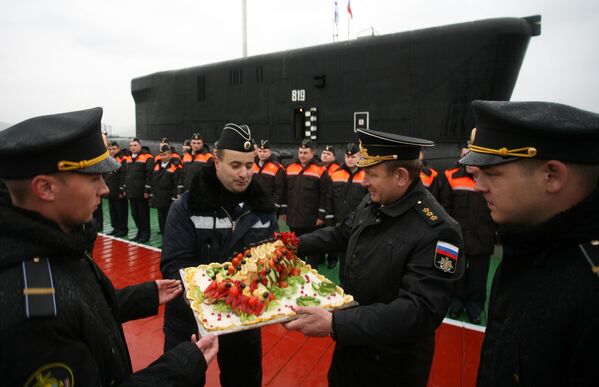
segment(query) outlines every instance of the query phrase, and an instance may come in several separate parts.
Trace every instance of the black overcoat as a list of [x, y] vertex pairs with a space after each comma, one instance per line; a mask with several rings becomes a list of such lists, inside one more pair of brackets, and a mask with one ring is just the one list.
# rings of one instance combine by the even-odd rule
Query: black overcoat
[[[142, 385], [191, 386], [203, 381], [206, 363], [202, 354], [192, 342], [182, 344], [174, 350], [162, 356], [147, 368], [132, 375], [131, 363], [121, 324], [126, 321], [156, 314], [158, 310], [158, 292], [154, 281], [115, 291], [110, 281], [90, 258], [95, 235], [90, 227], [66, 234], [54, 223], [36, 213], [11, 207], [10, 200], [3, 196], [0, 205], [0, 300], [3, 309], [0, 315], [0, 370], [3, 386], [22, 386], [32, 377], [53, 377], [81, 386]], [[49, 258], [55, 292], [57, 316], [27, 318], [25, 311], [23, 262], [37, 256]]]
[[503, 259], [495, 275], [491, 294], [487, 327], [482, 350], [478, 381], [480, 387], [517, 385], [532, 386], [598, 386], [597, 367], [599, 359], [599, 277], [593, 273], [581, 247], [590, 255], [594, 254], [595, 266], [599, 263], [599, 191], [595, 190], [587, 199], [570, 209], [533, 228], [500, 228], [500, 237], [503, 243], [504, 254]]
[[455, 283], [464, 273], [464, 261], [461, 251], [453, 267], [435, 264], [441, 257], [437, 253], [438, 242], [445, 242], [461, 250], [461, 236], [457, 222], [448, 215], [418, 179], [401, 199], [384, 207], [372, 202], [368, 195], [364, 198], [353, 216], [347, 216], [344, 222], [300, 237], [300, 254], [315, 254], [323, 251], [346, 250], [345, 291], [353, 296], [361, 306], [333, 313], [333, 327], [336, 344], [328, 380], [332, 386], [426, 386], [433, 355], [435, 330], [443, 320], [453, 296]]

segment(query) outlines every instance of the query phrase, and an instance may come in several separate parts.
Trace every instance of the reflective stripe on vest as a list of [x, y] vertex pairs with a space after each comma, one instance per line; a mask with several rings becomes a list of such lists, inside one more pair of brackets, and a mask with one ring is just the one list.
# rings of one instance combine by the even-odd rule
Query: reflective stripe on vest
[[213, 158], [212, 154], [208, 153], [199, 153], [201, 154], [196, 154], [193, 160], [193, 162], [207, 163], [209, 160]]
[[351, 175], [344, 169], [339, 169], [331, 175], [331, 181], [334, 183], [347, 183], [353, 176], [351, 183], [361, 184], [364, 178], [364, 170], [360, 169], [355, 175]]
[[313, 177], [320, 178], [327, 168], [315, 164], [311, 164], [305, 169], [303, 169], [300, 163], [294, 163], [289, 165], [287, 169], [287, 176], [294, 176], [303, 173], [304, 175]]
[[335, 162], [334, 162], [327, 168], [327, 172], [331, 175], [340, 168], [340, 165]]
[[460, 169], [458, 167], [453, 169], [445, 171], [445, 175], [453, 191], [454, 190], [459, 190], [474, 191], [475, 182], [472, 178], [468, 176], [455, 177], [451, 176]]
[[135, 160], [134, 162], [132, 157], [130, 157], [127, 159], [127, 163], [134, 163], [132, 162], [141, 163], [145, 163], [149, 160], [147, 159], [153, 159], [152, 155], [150, 154], [139, 154]]
[[429, 187], [430, 187], [436, 177], [437, 177], [438, 173], [435, 169], [431, 168], [430, 167], [431, 174], [430, 176], [423, 172], [420, 172], [420, 179], [424, 186], [428, 188]]
[[258, 174], [258, 173], [265, 174], [273, 176], [277, 176], [276, 175], [279, 169], [279, 166], [272, 162], [267, 162], [261, 170], [258, 164], [254, 163], [253, 168], [252, 166], [253, 173]]
[[[178, 167], [172, 164], [170, 164], [166, 171], [170, 173], [174, 173], [178, 168]], [[158, 172], [161, 168], [161, 164], [156, 164], [154, 168], [154, 171]]]

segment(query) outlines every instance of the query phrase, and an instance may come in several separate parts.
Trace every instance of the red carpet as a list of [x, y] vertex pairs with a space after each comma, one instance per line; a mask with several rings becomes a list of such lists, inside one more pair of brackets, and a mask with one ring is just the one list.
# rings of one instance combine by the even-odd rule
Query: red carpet
[[[335, 343], [329, 338], [307, 338], [296, 332], [287, 332], [280, 324], [262, 328], [263, 352], [263, 386], [327, 386], [326, 377]], [[470, 329], [468, 324], [450, 321], [437, 330], [435, 357], [428, 386], [474, 386], [483, 334], [479, 328]], [[161, 278], [159, 267], [160, 251], [157, 249], [99, 235], [94, 250], [94, 259], [100, 267], [111, 279], [117, 288], [145, 281]], [[126, 323], [124, 329], [132, 360], [134, 371], [144, 368], [162, 354], [164, 336], [162, 331], [163, 317], [163, 307], [157, 316]], [[207, 386], [219, 386], [218, 365], [214, 360], [207, 373]]]

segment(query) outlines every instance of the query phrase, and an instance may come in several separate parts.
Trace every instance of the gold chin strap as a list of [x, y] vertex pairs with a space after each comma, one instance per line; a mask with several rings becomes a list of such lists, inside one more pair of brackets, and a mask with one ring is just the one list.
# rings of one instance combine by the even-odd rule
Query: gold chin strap
[[504, 147], [497, 149], [483, 147], [471, 144], [472, 145], [468, 145], [468, 149], [475, 152], [480, 153], [488, 154], [497, 155], [504, 157], [510, 156], [517, 157], [531, 158], [536, 156], [538, 152], [536, 148], [532, 147], [526, 147], [514, 149], [508, 149]]
[[105, 159], [109, 157], [109, 152], [107, 151], [99, 156], [95, 158], [88, 160], [84, 160], [76, 162], [74, 161], [67, 161], [63, 160], [58, 162], [57, 165], [58, 170], [62, 172], [75, 170], [82, 169], [92, 166], [99, 163]]
[[361, 158], [358, 162], [360, 166], [364, 167], [365, 166], [373, 165], [381, 162], [391, 160], [395, 160], [399, 157], [396, 155], [378, 156], [372, 156], [368, 154], [367, 148], [363, 147], [361, 143], [359, 145], [360, 150]]

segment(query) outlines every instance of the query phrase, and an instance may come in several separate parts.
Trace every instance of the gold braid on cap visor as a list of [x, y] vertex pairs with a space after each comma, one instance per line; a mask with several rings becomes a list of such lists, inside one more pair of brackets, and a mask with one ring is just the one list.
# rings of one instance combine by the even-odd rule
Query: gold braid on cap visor
[[62, 172], [75, 170], [87, 168], [99, 163], [110, 156], [108, 150], [106, 152], [99, 156], [95, 158], [88, 160], [84, 160], [76, 162], [74, 161], [67, 161], [63, 160], [58, 162], [57, 165], [58, 170]]
[[364, 167], [366, 166], [373, 165], [379, 163], [383, 161], [394, 160], [398, 159], [398, 155], [376, 156], [370, 156], [367, 151], [367, 148], [363, 147], [361, 143], [359, 145], [361, 157], [359, 161], [360, 166]]
[[533, 147], [526, 147], [514, 149], [508, 149], [504, 147], [497, 149], [483, 147], [471, 144], [472, 145], [468, 145], [468, 149], [475, 152], [480, 153], [488, 154], [497, 155], [504, 157], [510, 156], [515, 157], [522, 157], [529, 158], [537, 156], [537, 149]]

